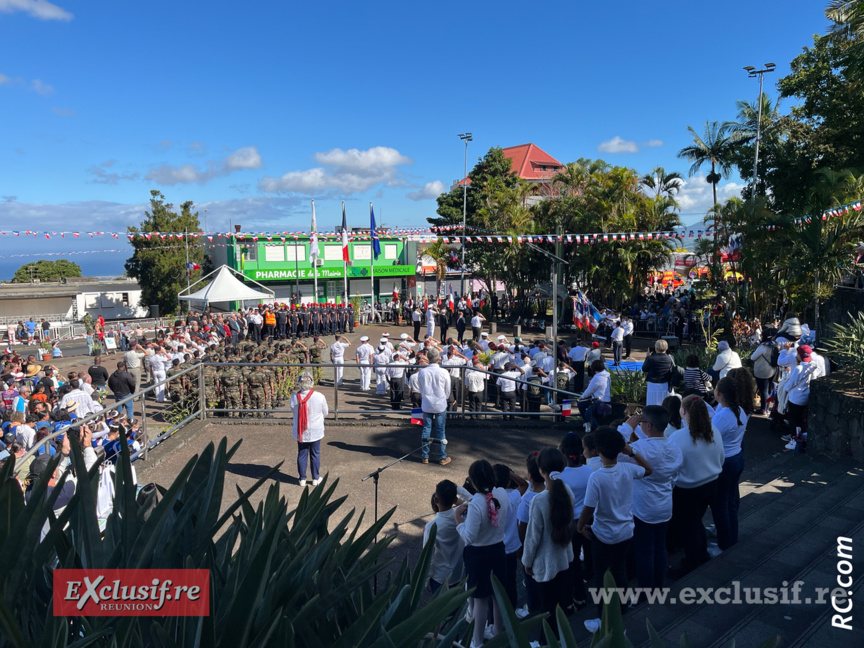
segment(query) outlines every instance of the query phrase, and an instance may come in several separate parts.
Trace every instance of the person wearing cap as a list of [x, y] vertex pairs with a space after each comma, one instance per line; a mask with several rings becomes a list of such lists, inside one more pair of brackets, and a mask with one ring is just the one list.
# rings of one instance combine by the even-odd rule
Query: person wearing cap
[[368, 343], [369, 337], [364, 335], [360, 339], [361, 344], [358, 347], [355, 353], [355, 358], [358, 365], [362, 365], [359, 367], [361, 378], [361, 391], [367, 391], [370, 389], [371, 375], [372, 370], [371, 366], [375, 348]]
[[343, 381], [343, 367], [340, 365], [344, 365], [344, 352], [351, 344], [348, 339], [341, 335], [336, 335], [334, 343], [330, 347], [330, 355], [332, 363], [339, 366], [334, 367], [334, 380], [336, 385], [342, 385]]
[[591, 350], [587, 354], [585, 360], [585, 366], [590, 368], [595, 360], [602, 360], [602, 351], [598, 342], [594, 341], [591, 344]]
[[320, 445], [325, 433], [325, 419], [329, 413], [327, 401], [323, 394], [314, 390], [313, 379], [311, 373], [305, 372], [298, 379], [298, 390], [291, 398], [290, 405], [293, 415], [292, 434], [298, 445], [298, 454], [297, 463], [299, 478], [299, 485], [304, 488], [307, 483], [307, 462], [311, 464], [312, 486], [317, 486], [320, 482]]
[[386, 395], [388, 391], [388, 371], [386, 365], [391, 361], [391, 356], [385, 344], [380, 342], [372, 361], [375, 366], [376, 386], [376, 394], [381, 395]]
[[[798, 364], [790, 371], [788, 379], [780, 384], [778, 391], [781, 411], [786, 411], [790, 426], [798, 433], [806, 432], [807, 426], [807, 407], [809, 399], [810, 385], [811, 381], [818, 377], [819, 369], [818, 365], [812, 361], [812, 348], [808, 345], [800, 345], [797, 350]], [[785, 403], [786, 408], [782, 408]]]
[[405, 377], [405, 371], [409, 364], [405, 357], [403, 349], [400, 347], [391, 361], [391, 366], [387, 368], [387, 376], [389, 380], [391, 408], [393, 410], [400, 410], [402, 401], [404, 397]]
[[386, 345], [387, 349], [391, 355], [394, 353], [395, 349], [390, 339], [390, 334], [386, 331], [382, 336], [380, 343]]
[[[507, 362], [504, 366], [501, 374], [496, 383], [500, 390], [501, 408], [505, 415], [501, 418], [515, 420], [514, 414], [516, 410], [517, 394], [518, 384], [514, 381], [517, 379], [522, 380], [523, 370], [511, 362]], [[505, 412], [510, 412], [509, 417]]]
[[438, 311], [434, 306], [430, 304], [426, 312], [426, 318], [427, 336], [434, 338], [436, 318]]
[[[446, 436], [445, 427], [448, 396], [451, 392], [451, 375], [439, 365], [439, 351], [435, 348], [429, 348], [426, 352], [429, 364], [419, 372], [418, 383], [422, 399], [421, 406], [423, 413], [423, 440], [436, 440], [439, 451], [439, 464], [446, 465], [451, 461], [446, 452]], [[431, 441], [426, 441], [423, 446], [421, 457], [422, 463], [429, 463]]]

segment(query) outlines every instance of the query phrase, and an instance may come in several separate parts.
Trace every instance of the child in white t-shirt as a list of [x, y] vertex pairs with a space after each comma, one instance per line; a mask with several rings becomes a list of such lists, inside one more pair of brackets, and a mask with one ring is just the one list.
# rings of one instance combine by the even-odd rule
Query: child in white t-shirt
[[[626, 571], [626, 561], [633, 533], [632, 494], [634, 480], [651, 474], [651, 467], [632, 450], [618, 431], [608, 426], [602, 426], [594, 432], [597, 448], [602, 461], [603, 467], [590, 475], [585, 495], [584, 504], [576, 529], [591, 541], [595, 588], [602, 589], [605, 571], [609, 570], [615, 579], [616, 587], [623, 588], [627, 586]], [[616, 460], [621, 453], [633, 457], [635, 464], [620, 463]], [[593, 630], [595, 625], [599, 627], [599, 619], [585, 621], [587, 629]], [[598, 605], [598, 617], [602, 615], [602, 598]], [[593, 524], [588, 523], [593, 514]]]
[[522, 544], [518, 530], [517, 516], [511, 513], [517, 511], [523, 495], [528, 489], [529, 485], [527, 481], [513, 472], [509, 467], [503, 464], [495, 464], [496, 487], [504, 488], [508, 495], [510, 514], [506, 521], [504, 539], [506, 559], [506, 568], [504, 586], [511, 603], [515, 609], [517, 601], [517, 575], [519, 556]]
[[423, 547], [429, 542], [431, 528], [436, 526], [436, 535], [429, 570], [429, 589], [433, 593], [446, 582], [451, 586], [459, 583], [462, 577], [464, 544], [456, 528], [456, 522], [453, 509], [457, 501], [457, 485], [449, 480], [443, 480], [437, 484], [431, 502], [433, 510], [436, 514], [434, 519], [427, 523], [424, 529]]
[[[522, 496], [516, 512], [517, 526], [520, 543], [524, 544], [528, 524], [530, 516], [530, 503], [537, 495], [545, 490], [545, 481], [540, 471], [538, 462], [539, 452], [535, 451], [529, 454], [526, 460], [528, 483], [528, 488]], [[517, 616], [523, 618], [531, 614], [538, 614], [542, 612], [542, 595], [539, 584], [533, 578], [525, 572], [524, 579], [527, 597], [527, 606], [516, 610]]]

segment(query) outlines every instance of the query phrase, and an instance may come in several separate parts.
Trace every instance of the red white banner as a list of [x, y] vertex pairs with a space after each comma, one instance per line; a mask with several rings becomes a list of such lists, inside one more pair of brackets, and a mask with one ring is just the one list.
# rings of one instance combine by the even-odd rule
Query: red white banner
[[53, 572], [53, 616], [195, 616], [209, 616], [209, 570], [171, 569], [110, 569], [100, 570], [58, 569]]

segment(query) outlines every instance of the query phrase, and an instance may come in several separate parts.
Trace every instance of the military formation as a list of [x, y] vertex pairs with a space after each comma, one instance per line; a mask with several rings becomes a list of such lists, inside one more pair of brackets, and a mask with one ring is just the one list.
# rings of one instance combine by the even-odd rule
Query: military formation
[[307, 338], [313, 336], [344, 334], [352, 331], [355, 314], [352, 304], [338, 304], [327, 303], [296, 306], [292, 305], [290, 309], [286, 306], [274, 312], [275, 324], [275, 335], [278, 339], [297, 338]]
[[[316, 335], [308, 345], [298, 340], [286, 342], [270, 339], [263, 342], [242, 341], [237, 345], [211, 344], [204, 357], [199, 357], [198, 352], [187, 356], [187, 361], [182, 364], [177, 359], [166, 374], [167, 391], [175, 413], [187, 413], [197, 409], [199, 394], [198, 373], [193, 371], [180, 375], [184, 370], [205, 360], [214, 363], [232, 363], [221, 366], [209, 363], [203, 369], [204, 397], [210, 409], [245, 409], [260, 410], [253, 415], [260, 417], [268, 410], [280, 407], [290, 396], [301, 371], [301, 367], [287, 367], [288, 364], [321, 363], [324, 344]], [[312, 368], [316, 383], [320, 377], [320, 370]], [[242, 416], [240, 412], [220, 413], [230, 417]], [[244, 363], [240, 367], [233, 363]]]

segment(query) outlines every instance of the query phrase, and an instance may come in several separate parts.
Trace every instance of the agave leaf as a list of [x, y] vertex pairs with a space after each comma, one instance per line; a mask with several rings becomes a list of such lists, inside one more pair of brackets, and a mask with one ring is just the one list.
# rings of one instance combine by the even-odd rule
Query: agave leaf
[[572, 630], [569, 620], [563, 610], [558, 606], [556, 609], [556, 615], [558, 627], [562, 648], [577, 648], [578, 645]]

